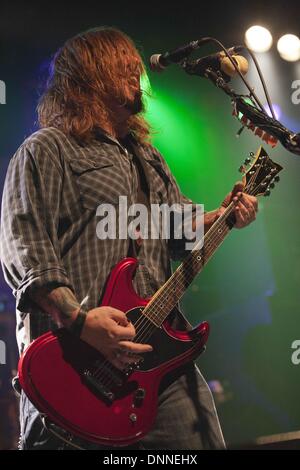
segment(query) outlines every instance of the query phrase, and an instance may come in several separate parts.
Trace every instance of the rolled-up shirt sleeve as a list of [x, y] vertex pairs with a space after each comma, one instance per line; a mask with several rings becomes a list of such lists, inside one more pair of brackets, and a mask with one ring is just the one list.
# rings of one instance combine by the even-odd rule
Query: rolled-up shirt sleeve
[[28, 294], [31, 289], [41, 287], [48, 284], [63, 285], [72, 288], [72, 286], [62, 262], [58, 237], [59, 212], [63, 174], [62, 169], [59, 164], [41, 144], [32, 143], [23, 144], [10, 161], [3, 190], [1, 217], [1, 234], [0, 239], [1, 261], [5, 279], [10, 286], [16, 299], [16, 306], [19, 311], [25, 313], [31, 313], [34, 306]]

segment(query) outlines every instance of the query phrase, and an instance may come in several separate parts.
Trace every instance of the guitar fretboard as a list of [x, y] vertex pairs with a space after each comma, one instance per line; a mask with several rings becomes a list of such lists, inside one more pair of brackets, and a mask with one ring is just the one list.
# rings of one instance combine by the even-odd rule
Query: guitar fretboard
[[[216, 221], [204, 236], [203, 245], [197, 244], [162, 287], [158, 290], [141, 313], [153, 326], [160, 327], [170, 313], [178, 303], [193, 280], [201, 271], [208, 262], [229, 233], [234, 224], [234, 215], [233, 213], [235, 205], [232, 201], [220, 217]], [[240, 168], [245, 171], [243, 178], [245, 183], [243, 192], [253, 196], [268, 195], [270, 191], [270, 187], [274, 187], [274, 182], [279, 180], [277, 175], [283, 168], [278, 164], [272, 161], [264, 149], [260, 147], [249, 168], [246, 172], [244, 166]]]
[[195, 277], [201, 272], [203, 268], [208, 262], [229, 233], [233, 225], [232, 213], [234, 206], [232, 202], [204, 236], [203, 245], [200, 249], [199, 242], [178, 267], [172, 275], [160, 289], [156, 293], [143, 311], [143, 315], [147, 317], [155, 326], [160, 327], [170, 313], [180, 300]]

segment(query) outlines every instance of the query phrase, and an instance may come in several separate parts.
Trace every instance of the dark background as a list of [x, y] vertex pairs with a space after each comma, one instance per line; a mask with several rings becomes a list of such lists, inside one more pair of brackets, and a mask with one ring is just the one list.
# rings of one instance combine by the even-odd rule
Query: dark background
[[[212, 331], [207, 352], [198, 362], [207, 380], [219, 383], [223, 390], [215, 396], [226, 440], [230, 443], [245, 442], [261, 435], [297, 430], [300, 426], [299, 381], [300, 368], [291, 363], [291, 342], [299, 338], [300, 228], [299, 206], [300, 159], [279, 148], [273, 151], [268, 148], [272, 157], [286, 167], [283, 180], [268, 203], [262, 202], [259, 220], [244, 233], [236, 231], [201, 277], [194, 284], [185, 298], [184, 307], [193, 324], [203, 319], [210, 320]], [[94, 2], [86, 0], [80, 3], [66, 2], [2, 2], [0, 6], [0, 79], [5, 81], [7, 90], [7, 105], [0, 105], [0, 188], [3, 184], [8, 161], [25, 137], [36, 129], [36, 104], [51, 56], [66, 39], [82, 30], [99, 25], [117, 26], [135, 40], [146, 60], [152, 53], [166, 51], [203, 36], [215, 36], [228, 47], [242, 42], [245, 30], [253, 24], [262, 24], [271, 30], [275, 40], [285, 33], [299, 34], [299, 10], [297, 2], [191, 2], [185, 1], [176, 5], [172, 2]], [[257, 148], [259, 141], [249, 134], [235, 140], [238, 124], [231, 119], [229, 100], [209, 83], [185, 76], [174, 68], [162, 75], [150, 75], [152, 87], [161, 96], [164, 107], [176, 122], [175, 129], [185, 129], [180, 135], [182, 150], [172, 151], [172, 139], [176, 137], [169, 131], [167, 113], [157, 111], [154, 123], [165, 129], [165, 134], [157, 137], [155, 143], [163, 152], [185, 193], [212, 208], [216, 207], [238, 176], [236, 170], [249, 151]], [[291, 82], [300, 77], [299, 63], [289, 64], [280, 59], [274, 46], [268, 55], [259, 54], [264, 74], [274, 100], [282, 109], [284, 123], [295, 131], [300, 130], [299, 106], [291, 104]], [[2, 411], [15, 415], [8, 384], [15, 362], [13, 320], [14, 301], [2, 277], [0, 283], [0, 304], [3, 314], [0, 324], [0, 338], [8, 342], [8, 364], [0, 366]], [[4, 448], [14, 431], [13, 418], [8, 421], [0, 414], [0, 433]], [[251, 71], [249, 81], [259, 84]], [[205, 48], [203, 55], [211, 51]]]

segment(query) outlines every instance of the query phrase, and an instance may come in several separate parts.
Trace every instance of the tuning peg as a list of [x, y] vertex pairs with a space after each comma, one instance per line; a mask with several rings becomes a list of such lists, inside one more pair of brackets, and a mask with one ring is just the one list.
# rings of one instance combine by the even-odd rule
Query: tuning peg
[[280, 177], [278, 174], [274, 179], [275, 182], [279, 182], [280, 181]]
[[246, 169], [244, 165], [241, 165], [238, 170], [239, 172], [243, 174], [244, 172], [245, 174]]
[[269, 188], [265, 191], [264, 196], [266, 197], [270, 196], [270, 195], [271, 192]]
[[251, 151], [250, 153], [249, 151], [249, 156], [245, 159], [244, 163], [245, 165], [249, 165], [249, 164], [254, 157], [254, 153]]
[[270, 188], [274, 189], [273, 188], [275, 187], [275, 183], [273, 181], [270, 185]]

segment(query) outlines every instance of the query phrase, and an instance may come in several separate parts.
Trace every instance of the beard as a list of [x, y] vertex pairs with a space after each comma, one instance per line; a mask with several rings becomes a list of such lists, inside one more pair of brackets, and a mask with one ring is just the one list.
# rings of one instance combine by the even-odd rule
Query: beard
[[126, 109], [132, 114], [137, 114], [144, 111], [144, 105], [142, 97], [142, 93], [139, 89], [135, 94], [132, 100], [128, 100], [125, 106]]

